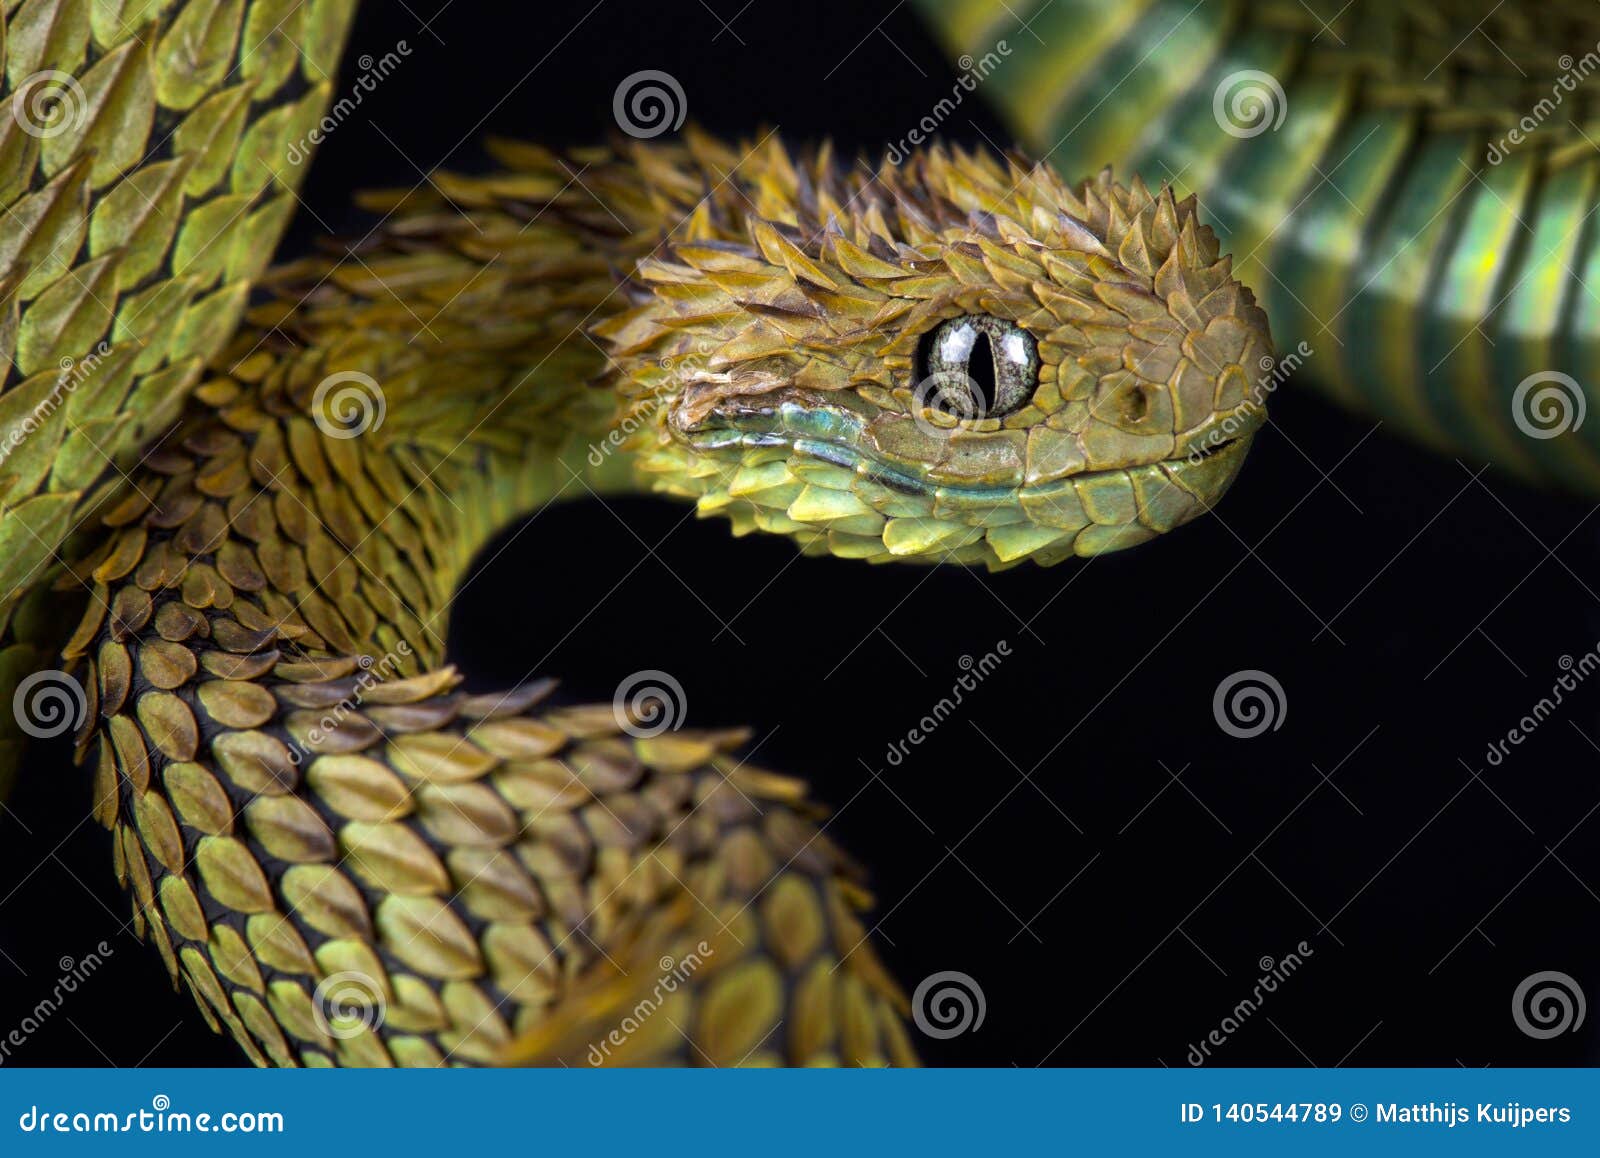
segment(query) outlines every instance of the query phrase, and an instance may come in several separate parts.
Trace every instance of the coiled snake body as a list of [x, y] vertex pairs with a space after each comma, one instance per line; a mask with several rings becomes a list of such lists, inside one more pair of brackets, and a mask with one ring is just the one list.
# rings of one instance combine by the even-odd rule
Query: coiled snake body
[[[56, 677], [85, 689], [78, 740], [140, 931], [209, 1018], [260, 1064], [431, 1064], [517, 1061], [909, 1064], [905, 998], [873, 954], [860, 875], [820, 829], [802, 786], [739, 759], [740, 734], [665, 729], [648, 694], [592, 707], [549, 707], [547, 682], [471, 697], [442, 660], [443, 613], [470, 558], [505, 523], [554, 500], [642, 487], [672, 495], [818, 554], [1001, 566], [1114, 550], [1155, 536], [1207, 510], [1231, 482], [1264, 415], [1254, 385], [1273, 358], [1265, 317], [1187, 198], [1102, 176], [1072, 187], [1045, 166], [934, 148], [873, 173], [766, 139], [732, 146], [701, 137], [562, 155], [529, 144], [491, 143], [499, 170], [479, 178], [437, 173], [421, 193], [366, 198], [386, 224], [348, 260], [263, 268], [293, 202], [292, 150], [322, 118], [352, 4], [182, 0], [148, 12], [33, 0], [8, 8], [6, 77], [14, 115], [0, 144], [0, 195], [18, 229], [0, 248], [4, 289], [0, 555], [8, 633], [0, 687], [23, 708], [50, 656], [60, 600], [88, 596]], [[1101, 49], [1162, 6], [1076, 5]], [[1120, 105], [1085, 138], [1101, 160], [1127, 155]], [[944, 10], [956, 37], [997, 28], [958, 4]]]

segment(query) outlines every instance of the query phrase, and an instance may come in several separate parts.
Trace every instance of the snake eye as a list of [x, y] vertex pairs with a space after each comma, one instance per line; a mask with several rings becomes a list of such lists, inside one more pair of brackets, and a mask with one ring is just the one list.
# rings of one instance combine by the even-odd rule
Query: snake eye
[[1018, 409], [1030, 399], [1038, 383], [1039, 363], [1035, 338], [1015, 322], [987, 315], [969, 315], [946, 320], [924, 337], [919, 352], [920, 378], [915, 394], [918, 402], [963, 419], [1004, 416]]

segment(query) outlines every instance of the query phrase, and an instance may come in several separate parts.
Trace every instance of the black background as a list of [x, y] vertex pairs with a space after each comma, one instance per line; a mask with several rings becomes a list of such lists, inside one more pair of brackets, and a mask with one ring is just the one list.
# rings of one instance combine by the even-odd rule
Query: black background
[[[945, 1065], [1176, 1065], [1253, 990], [1261, 961], [1309, 945], [1305, 966], [1214, 1054], [1214, 1065], [1563, 1064], [1600, 1061], [1600, 1010], [1577, 1032], [1537, 1041], [1515, 1028], [1511, 994], [1526, 975], [1560, 969], [1600, 996], [1600, 784], [1594, 689], [1587, 687], [1498, 768], [1484, 754], [1600, 636], [1600, 522], [1589, 503], [1519, 488], [1505, 474], [1430, 456], [1292, 381], [1273, 401], [1272, 418], [1221, 512], [1155, 544], [1085, 564], [987, 574], [798, 558], [786, 540], [731, 537], [668, 501], [641, 499], [553, 509], [507, 537], [455, 606], [453, 653], [480, 688], [525, 678], [539, 657], [572, 695], [606, 700], [627, 672], [661, 667], [685, 685], [692, 725], [752, 725], [760, 764], [808, 777], [837, 814], [828, 831], [868, 865], [879, 897], [881, 950], [908, 989], [936, 970], [968, 972], [987, 998], [983, 1027], [946, 1042], [917, 1037], [927, 1061]], [[661, 68], [681, 81], [694, 120], [730, 136], [776, 127], [795, 141], [830, 134], [846, 147], [882, 150], [949, 93], [954, 74], [906, 6], [735, 1], [502, 4], [367, 4], [346, 61], [408, 43], [412, 54], [333, 136], [312, 169], [291, 250], [327, 229], [363, 229], [346, 198], [358, 185], [417, 184], [432, 167], [480, 168], [475, 141], [486, 132], [577, 144], [612, 132], [611, 94], [628, 73]], [[34, 752], [0, 828], [0, 1037], [54, 986], [59, 957], [81, 958], [106, 938], [115, 955], [7, 1064], [232, 1065], [241, 1060], [168, 985], [159, 959], [124, 930], [129, 906], [112, 881], [108, 836], [87, 820], [88, 777], [50, 746]], [[1243, 668], [1272, 673], [1288, 704], [1279, 730], [1245, 741], [1221, 732], [1211, 712], [1218, 681]], [[955, 684], [961, 656], [980, 657], [1004, 638], [1013, 654], [908, 761], [890, 768], [884, 753]], [[942, 130], [955, 139], [1008, 143], [995, 118], [969, 100]]]

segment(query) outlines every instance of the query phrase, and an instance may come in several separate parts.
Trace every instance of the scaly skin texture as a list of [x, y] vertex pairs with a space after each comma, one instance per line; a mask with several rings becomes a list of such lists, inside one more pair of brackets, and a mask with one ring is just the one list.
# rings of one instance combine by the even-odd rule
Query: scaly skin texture
[[[529, 145], [498, 145], [507, 174], [477, 179], [438, 174], [431, 194], [396, 205], [392, 227], [357, 266], [329, 272], [313, 260], [267, 280], [283, 301], [259, 308], [179, 427], [105, 518], [111, 537], [80, 571], [94, 592], [67, 657], [83, 660], [104, 726], [83, 736], [138, 921], [175, 973], [257, 1061], [356, 1064], [584, 1060], [659, 977], [658, 958], [706, 957], [660, 1016], [605, 1061], [908, 1063], [902, 996], [880, 967], [857, 914], [868, 902], [844, 860], [809, 821], [801, 787], [732, 757], [738, 734], [629, 737], [610, 705], [556, 711], [539, 706], [544, 687], [465, 700], [440, 662], [444, 608], [474, 552], [504, 522], [558, 496], [649, 485], [840, 554], [934, 558], [964, 551], [997, 565], [1033, 552], [1052, 559], [1083, 539], [1101, 550], [1180, 522], [1215, 498], [1235, 470], [1249, 433], [1193, 464], [1172, 462], [1242, 415], [1243, 361], [1267, 356], [1263, 321], [1184, 206], [1099, 182], [1074, 195], [1046, 172], [1025, 181], [990, 161], [930, 153], [883, 177], [880, 202], [826, 158], [795, 159], [775, 143], [732, 149], [694, 135], [689, 143], [563, 158]], [[1012, 427], [988, 419], [955, 482], [948, 440], [900, 441], [909, 336], [977, 306], [1039, 327], [1043, 360], [1059, 369]], [[383, 423], [348, 431], [322, 381], [354, 371], [382, 386]], [[344, 1037], [326, 1015], [328, 978], [353, 982], [386, 1016]], [[1164, 340], [1181, 387], [1132, 377]], [[1029, 450], [1041, 432], [1062, 449], [1028, 491]], [[808, 439], [771, 439], [774, 413], [807, 424]], [[838, 227], [807, 230], [809, 197]], [[1155, 398], [1129, 417], [1128, 391]], [[567, 179], [582, 164], [587, 192]]]
[[[636, 267], [641, 302], [594, 328], [613, 345], [631, 415], [646, 413], [647, 429], [628, 444], [659, 490], [696, 498], [702, 512], [727, 512], [738, 527], [789, 533], [809, 551], [855, 558], [981, 563], [992, 568], [1105, 552], [1148, 540], [1205, 511], [1231, 483], [1263, 415], [1253, 382], [1273, 362], [1265, 319], [1187, 203], [1101, 178], [1074, 191], [1047, 169], [936, 149], [875, 173], [834, 167], [826, 156], [798, 164], [773, 144], [747, 156], [695, 142], [690, 156], [640, 155], [732, 179], [697, 210], [690, 198], [703, 177], [677, 178], [686, 225]], [[919, 340], [946, 318], [976, 314], [1013, 321], [1034, 335], [1042, 365], [1028, 404], [1002, 417], [961, 418], [931, 410], [917, 394]], [[601, 180], [625, 185], [632, 177], [608, 171]]]
[[[1494, 462], [1529, 479], [1600, 495], [1600, 308], [1591, 289], [1600, 271], [1600, 234], [1592, 211], [1600, 191], [1600, 160], [1591, 131], [1600, 96], [1600, 8], [1583, 0], [1496, 4], [1467, 0], [1025, 0], [917, 0], [952, 52], [998, 60], [980, 88], [1029, 147], [1067, 174], [1111, 159], [1200, 197], [1202, 209], [1268, 312], [1281, 351], [1310, 347], [1299, 376], [1443, 453]], [[1515, 393], [1525, 378], [1551, 370], [1575, 379], [1590, 419], [1560, 438], [1527, 436], [1573, 426], [1579, 398]]]
[[[55, 652], [54, 609], [18, 612], [23, 596], [58, 569], [64, 542], [149, 442], [173, 422], [203, 371], [239, 324], [252, 280], [262, 272], [295, 206], [293, 192], [305, 170], [286, 161], [288, 146], [320, 118], [330, 94], [354, 2], [281, 0], [85, 3], [81, 0], [12, 0], [0, 25], [6, 109], [0, 119], [0, 627], [0, 699], [10, 702], [18, 682]], [[21, 740], [10, 713], [0, 714], [0, 797], [20, 756]]]
[[[101, 264], [62, 275], [129, 294], [177, 292], [182, 303], [160, 314], [64, 289], [14, 295], [19, 374], [71, 356], [85, 372], [42, 418], [27, 379], [0, 398], [23, 415], [0, 536], [55, 556], [75, 522], [85, 548], [55, 587], [84, 594], [85, 614], [63, 653], [89, 699], [78, 741], [139, 929], [207, 1016], [261, 1064], [617, 1063], [911, 1063], [903, 994], [880, 966], [861, 918], [871, 901], [797, 782], [752, 768], [735, 755], [742, 733], [660, 732], [617, 706], [551, 707], [548, 682], [470, 698], [442, 659], [446, 608], [474, 553], [507, 522], [560, 497], [650, 488], [837, 556], [1007, 565], [1112, 550], [1164, 532], [1208, 508], [1231, 483], [1262, 415], [1250, 387], [1272, 360], [1265, 319], [1189, 203], [1103, 176], [1071, 188], [1046, 168], [935, 149], [874, 173], [769, 141], [732, 147], [702, 138], [561, 156], [528, 144], [493, 144], [502, 172], [476, 178], [437, 173], [419, 195], [368, 197], [388, 221], [348, 264], [309, 259], [260, 278], [258, 264], [283, 218], [284, 196], [254, 164], [299, 141], [327, 86], [286, 106], [261, 94], [307, 65], [248, 35], [284, 5], [159, 4], [126, 58], [160, 66], [119, 100], [211, 109], [243, 69], [260, 69], [208, 184], [183, 184], [213, 154], [105, 150], [130, 129], [127, 106], [90, 99], [83, 133], [49, 173], [90, 173], [66, 202], [89, 226], [63, 248]], [[917, 346], [942, 321], [978, 313], [1032, 336], [1039, 367], [1024, 404], [1004, 416], [953, 418], [916, 394]], [[10, 11], [10, 44], [44, 44], [27, 64], [84, 69], [84, 92], [100, 91], [75, 11], [33, 1]], [[34, 240], [60, 224], [43, 213], [0, 273], [30, 278]], [[322, 43], [337, 43], [349, 6], [305, 6]], [[68, 477], [79, 437], [118, 466]], [[53, 529], [22, 518], [43, 502], [65, 511]], [[14, 579], [12, 601], [38, 586], [43, 567]], [[266, 294], [231, 334], [252, 286]], [[147, 439], [174, 409], [177, 428]]]

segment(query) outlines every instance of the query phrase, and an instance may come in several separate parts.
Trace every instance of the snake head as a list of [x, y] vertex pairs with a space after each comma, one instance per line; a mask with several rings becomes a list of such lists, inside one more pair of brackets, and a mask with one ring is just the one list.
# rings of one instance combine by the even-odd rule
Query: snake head
[[1106, 552], [1152, 538], [1208, 510], [1229, 487], [1264, 416], [1260, 386], [1274, 365], [1267, 321], [1187, 199], [1114, 183], [1108, 171], [1074, 189], [1044, 166], [936, 147], [875, 171], [839, 168], [827, 151], [799, 160], [774, 144], [703, 178], [710, 191], [633, 273], [634, 306], [597, 327], [622, 368], [640, 466], [663, 489], [733, 518], [737, 532], [759, 529], [792, 535], [809, 551], [855, 557], [1006, 565]]

